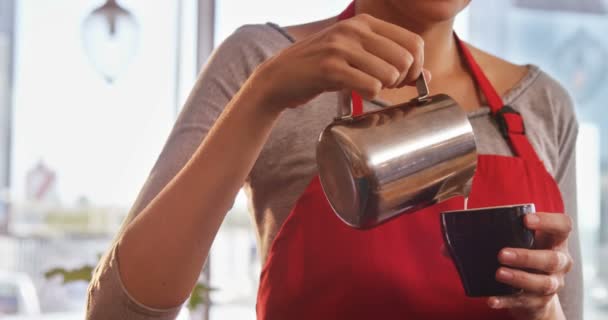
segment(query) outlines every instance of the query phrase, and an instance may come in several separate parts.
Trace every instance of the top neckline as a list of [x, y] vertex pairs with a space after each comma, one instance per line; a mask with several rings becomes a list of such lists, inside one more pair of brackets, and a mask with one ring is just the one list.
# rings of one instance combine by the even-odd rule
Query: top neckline
[[[516, 84], [505, 92], [501, 97], [505, 105], [513, 104], [514, 101], [523, 94], [534, 81], [540, 73], [540, 69], [537, 65], [531, 64], [526, 64], [528, 71]], [[279, 33], [287, 40], [292, 44], [296, 42], [295, 38], [284, 28], [273, 22], [267, 22], [266, 25]], [[487, 103], [474, 110], [467, 112], [468, 118], [473, 118], [490, 114], [491, 110]], [[391, 104], [382, 99], [376, 98], [368, 102], [370, 102], [381, 107], [391, 106]]]

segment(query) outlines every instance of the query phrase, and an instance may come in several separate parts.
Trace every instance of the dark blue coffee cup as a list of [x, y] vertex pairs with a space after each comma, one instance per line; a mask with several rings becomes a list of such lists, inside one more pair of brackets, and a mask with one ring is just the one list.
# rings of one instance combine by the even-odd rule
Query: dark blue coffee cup
[[466, 295], [472, 297], [496, 296], [516, 294], [521, 290], [499, 282], [495, 278], [496, 271], [500, 266], [498, 255], [501, 249], [506, 247], [531, 249], [534, 243], [534, 235], [532, 231], [525, 227], [523, 219], [526, 214], [535, 212], [534, 204], [515, 205], [443, 212], [441, 216], [441, 222], [446, 245], [458, 270]]

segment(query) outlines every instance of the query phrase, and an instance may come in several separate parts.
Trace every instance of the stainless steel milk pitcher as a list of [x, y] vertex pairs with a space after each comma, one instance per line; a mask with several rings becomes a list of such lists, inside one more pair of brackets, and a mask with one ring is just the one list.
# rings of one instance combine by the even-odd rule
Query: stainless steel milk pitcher
[[355, 116], [352, 115], [350, 94], [342, 94], [342, 100], [338, 106], [339, 115], [321, 134], [317, 145], [316, 158], [322, 188], [334, 211], [347, 224], [356, 228], [370, 228], [402, 213], [409, 213], [457, 195], [467, 195], [466, 184], [473, 176], [477, 162], [477, 153], [473, 130], [466, 113], [452, 98], [444, 94], [429, 96], [426, 82], [422, 74], [416, 83], [419, 96], [411, 101]]

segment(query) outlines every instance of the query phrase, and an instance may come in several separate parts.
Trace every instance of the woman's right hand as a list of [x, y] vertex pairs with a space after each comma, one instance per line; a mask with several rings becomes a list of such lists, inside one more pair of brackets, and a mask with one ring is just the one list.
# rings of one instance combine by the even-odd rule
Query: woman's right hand
[[389, 23], [366, 14], [361, 14], [349, 19], [340, 21], [321, 31], [297, 42], [260, 65], [253, 74], [251, 86], [263, 92], [263, 108], [273, 108], [280, 111], [302, 105], [323, 92], [346, 89], [355, 90], [368, 100], [377, 96], [383, 88], [396, 88], [414, 82], [423, 70], [424, 50], [424, 42], [420, 36], [396, 25]]

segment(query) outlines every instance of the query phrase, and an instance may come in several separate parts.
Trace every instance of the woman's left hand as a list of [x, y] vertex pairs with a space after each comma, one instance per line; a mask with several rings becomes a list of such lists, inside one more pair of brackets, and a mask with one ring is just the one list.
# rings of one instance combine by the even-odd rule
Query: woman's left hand
[[572, 221], [566, 214], [537, 213], [526, 215], [524, 221], [526, 226], [535, 232], [535, 248], [530, 250], [517, 248], [503, 248], [499, 254], [499, 260], [502, 265], [496, 272], [496, 280], [524, 290], [522, 293], [510, 296], [492, 297], [488, 299], [489, 306], [496, 309], [509, 309], [517, 319], [565, 319], [557, 294], [564, 285], [565, 275], [571, 270], [573, 262], [568, 250], [567, 240], [572, 229]]

